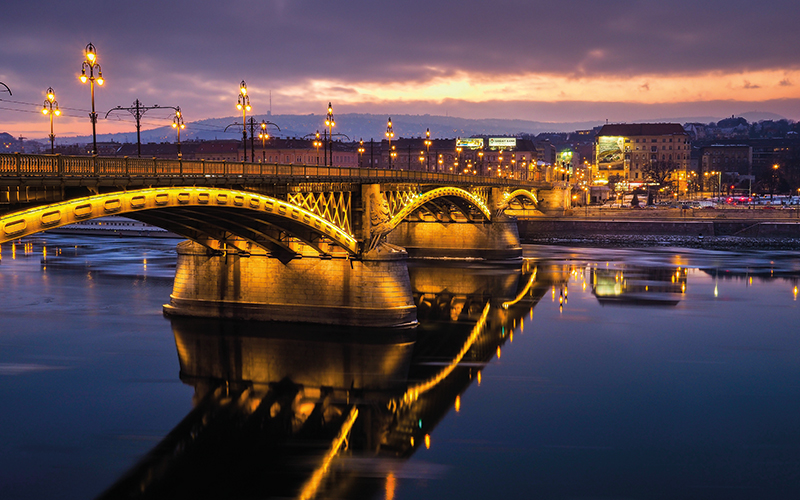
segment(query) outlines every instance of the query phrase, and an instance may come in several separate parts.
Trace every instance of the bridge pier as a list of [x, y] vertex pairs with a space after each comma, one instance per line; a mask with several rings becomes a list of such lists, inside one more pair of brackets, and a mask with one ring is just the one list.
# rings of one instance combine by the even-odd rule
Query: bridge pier
[[521, 259], [522, 253], [516, 220], [509, 219], [499, 221], [470, 223], [458, 222], [447, 223], [420, 221], [403, 221], [386, 237], [389, 243], [403, 247], [411, 258], [430, 257], [443, 257], [467, 259], [480, 259], [493, 261]]
[[382, 244], [359, 259], [304, 257], [285, 262], [265, 254], [244, 255], [236, 253], [216, 255], [196, 243], [187, 241], [179, 244], [176, 272], [170, 303], [164, 306], [164, 313], [168, 315], [267, 321], [298, 321], [326, 324], [371, 327], [403, 327], [416, 325], [416, 312], [406, 264], [407, 253], [390, 245]]

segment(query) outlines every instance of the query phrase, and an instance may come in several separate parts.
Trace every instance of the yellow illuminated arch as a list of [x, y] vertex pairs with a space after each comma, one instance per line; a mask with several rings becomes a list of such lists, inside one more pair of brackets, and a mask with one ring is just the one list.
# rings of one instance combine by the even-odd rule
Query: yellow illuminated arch
[[355, 238], [334, 224], [304, 209], [285, 201], [256, 193], [218, 188], [190, 187], [167, 187], [136, 190], [91, 196], [11, 213], [0, 218], [0, 243], [9, 241], [50, 229], [109, 215], [120, 215], [158, 210], [168, 213], [170, 208], [196, 208], [199, 213], [205, 208], [239, 210], [266, 215], [291, 222], [295, 228], [299, 226], [312, 233], [326, 237], [351, 254], [358, 254], [358, 243]]
[[407, 217], [412, 213], [427, 203], [438, 198], [453, 197], [459, 197], [469, 202], [480, 210], [487, 220], [491, 220], [491, 215], [490, 211], [486, 205], [480, 198], [469, 192], [463, 189], [452, 187], [441, 187], [419, 194], [415, 197], [396, 214], [389, 222], [392, 228], [396, 227]]
[[533, 202], [537, 208], [539, 203], [535, 195], [531, 191], [524, 189], [517, 189], [509, 194], [506, 199], [510, 201], [515, 198], [526, 198]]

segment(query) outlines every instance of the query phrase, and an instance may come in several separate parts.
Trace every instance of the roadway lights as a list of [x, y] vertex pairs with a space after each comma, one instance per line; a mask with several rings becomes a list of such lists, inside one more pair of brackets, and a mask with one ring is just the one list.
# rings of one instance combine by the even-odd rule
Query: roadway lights
[[242, 111], [243, 115], [243, 156], [243, 161], [247, 163], [247, 145], [246, 140], [247, 136], [246, 129], [246, 113], [251, 110], [249, 97], [247, 94], [247, 88], [246, 83], [243, 79], [240, 84], [239, 92], [236, 105], [237, 109]]
[[432, 146], [432, 142], [430, 139], [430, 132], [429, 128], [426, 128], [426, 138], [424, 142], [424, 143], [426, 147], [426, 171], [429, 171], [430, 166], [429, 155], [429, 151], [431, 144]]
[[179, 159], [183, 158], [182, 157], [181, 146], [181, 130], [185, 128], [183, 116], [180, 107], [176, 107], [175, 111], [175, 115], [173, 118], [172, 126], [177, 132], [177, 154]]
[[390, 116], [388, 120], [386, 133], [385, 134], [388, 140], [389, 149], [390, 153], [389, 160], [389, 169], [392, 169], [392, 159], [397, 154], [393, 153], [391, 142], [394, 135], [392, 121]]
[[318, 152], [319, 154], [319, 149], [323, 144], [323, 143], [320, 139], [320, 134], [318, 130], [316, 132], [315, 139], [313, 142], [313, 146], [315, 147], [316, 151], [316, 164], [319, 165], [319, 159]]
[[363, 137], [359, 142], [358, 152], [359, 154], [359, 168], [362, 168], [362, 165], [363, 155], [365, 151], [363, 140]]
[[43, 104], [42, 113], [45, 115], [50, 115], [50, 134], [49, 136], [51, 144], [51, 154], [54, 154], [54, 141], [55, 137], [53, 120], [54, 116], [59, 116], [61, 112], [60, 112], [57, 101], [56, 102], [54, 91], [50, 86], [46, 92], [46, 98]]
[[[328, 148], [330, 151], [329, 155], [330, 157], [330, 166], [332, 166], [332, 129], [335, 125], [335, 121], [332, 108], [332, 105], [329, 101], [326, 117], [325, 126], [328, 127]], [[325, 165], [328, 166], [327, 155]]]
[[[93, 145], [92, 154], [96, 156], [97, 152], [96, 130], [97, 114], [95, 110], [94, 85], [95, 81], [102, 86], [104, 82], [100, 65], [97, 62], [97, 55], [96, 50], [92, 43], [88, 43], [85, 49], [85, 60], [82, 64], [82, 69], [80, 79], [82, 83], [90, 82], [91, 96], [91, 110], [90, 117], [92, 124]], [[95, 69], [97, 72], [97, 76], [95, 76]]]
[[265, 146], [266, 142], [270, 137], [267, 130], [267, 122], [263, 120], [260, 125], [261, 127], [261, 131], [259, 134], [259, 138], [262, 142], [262, 163], [265, 163]]

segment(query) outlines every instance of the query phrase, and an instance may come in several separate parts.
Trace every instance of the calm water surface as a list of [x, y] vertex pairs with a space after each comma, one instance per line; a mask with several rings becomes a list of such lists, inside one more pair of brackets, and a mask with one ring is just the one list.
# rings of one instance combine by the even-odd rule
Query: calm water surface
[[[800, 309], [797, 302], [800, 266], [797, 252], [718, 252], [669, 248], [630, 250], [530, 246], [524, 265], [498, 268], [450, 263], [413, 264], [410, 271], [421, 324], [415, 332], [342, 330], [297, 325], [170, 321], [160, 313], [170, 294], [176, 241], [45, 236], [2, 245], [0, 267], [0, 400], [0, 499], [119, 498], [144, 489], [143, 498], [566, 498], [800, 498]], [[350, 430], [336, 458], [325, 459], [343, 426]]]

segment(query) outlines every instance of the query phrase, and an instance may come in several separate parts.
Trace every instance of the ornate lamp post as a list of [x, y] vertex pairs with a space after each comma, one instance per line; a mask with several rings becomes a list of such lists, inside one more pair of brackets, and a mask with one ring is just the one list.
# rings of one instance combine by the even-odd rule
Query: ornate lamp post
[[51, 154], [54, 154], [54, 142], [55, 136], [54, 131], [53, 120], [54, 116], [59, 116], [60, 112], [57, 101], [55, 99], [54, 91], [51, 86], [47, 90], [46, 98], [43, 105], [42, 112], [45, 116], [49, 114], [50, 120], [50, 134], [49, 136], [51, 144]]
[[247, 145], [246, 141], [247, 137], [246, 128], [246, 112], [251, 110], [250, 102], [245, 81], [243, 79], [240, 84], [239, 93], [236, 106], [238, 110], [241, 110], [243, 114], [243, 120], [242, 124], [243, 128], [243, 161], [247, 163]]
[[[92, 123], [93, 145], [92, 154], [96, 156], [97, 152], [96, 130], [97, 114], [95, 110], [94, 85], [95, 81], [101, 86], [104, 84], [101, 68], [97, 61], [97, 55], [96, 50], [92, 43], [88, 43], [85, 49], [85, 60], [82, 64], [82, 71], [80, 77], [82, 83], [89, 81], [91, 92], [91, 109], [90, 118]], [[95, 76], [95, 69], [97, 72], [97, 76]]]
[[[332, 166], [332, 129], [335, 125], [335, 122], [332, 107], [332, 105], [329, 101], [326, 117], [325, 125], [328, 129], [328, 147], [329, 153], [325, 155], [325, 166]], [[328, 155], [330, 157], [330, 161], [328, 164]]]
[[363, 155], [365, 151], [363, 140], [363, 137], [359, 142], [358, 152], [359, 154], [359, 168], [363, 168]]
[[182, 157], [181, 146], [181, 140], [180, 138], [181, 130], [185, 128], [184, 120], [179, 106], [175, 111], [175, 115], [173, 118], [172, 127], [176, 129], [177, 133], [177, 154], [179, 159], [183, 158]]
[[430, 146], [432, 145], [432, 141], [430, 139], [430, 132], [429, 128], [426, 128], [426, 138], [424, 142], [424, 143], [426, 147], [426, 171], [429, 171], [430, 168], [429, 153]]
[[392, 169], [392, 162], [394, 154], [393, 153], [391, 142], [394, 135], [392, 121], [390, 117], [388, 119], [387, 129], [385, 134], [388, 140], [389, 152], [390, 152], [389, 159], [389, 169]]
[[270, 137], [267, 130], [267, 122], [263, 120], [260, 125], [261, 131], [258, 136], [262, 143], [262, 163], [265, 163], [265, 152], [266, 142]]

